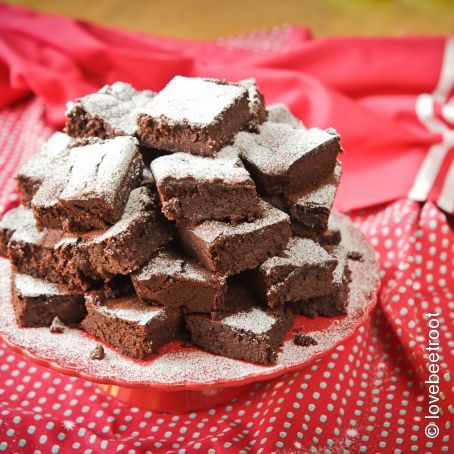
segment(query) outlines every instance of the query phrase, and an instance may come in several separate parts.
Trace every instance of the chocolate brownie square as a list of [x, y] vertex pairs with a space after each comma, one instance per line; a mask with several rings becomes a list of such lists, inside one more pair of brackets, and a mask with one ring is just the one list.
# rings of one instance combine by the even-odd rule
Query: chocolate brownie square
[[318, 239], [319, 243], [323, 246], [331, 246], [340, 244], [342, 238], [340, 225], [335, 218], [331, 215], [328, 220], [328, 225], [326, 230], [320, 235]]
[[333, 205], [342, 170], [342, 164], [338, 162], [332, 174], [326, 178], [319, 185], [295, 193], [272, 196], [267, 199], [272, 205], [287, 212], [290, 216], [292, 224], [292, 230], [295, 235], [304, 237], [317, 238], [325, 232], [328, 225], [328, 221]]
[[104, 279], [111, 279], [116, 275], [126, 275], [139, 268], [146, 263], [157, 249], [171, 240], [173, 235], [173, 227], [165, 220], [160, 212], [157, 197], [148, 187], [140, 187], [133, 190], [130, 195], [122, 216], [116, 224], [106, 230], [88, 232], [77, 237], [69, 236], [62, 238], [58, 245], [58, 253], [80, 272], [94, 280]]
[[224, 316], [217, 320], [205, 315], [192, 315], [186, 316], [186, 324], [191, 334], [191, 340], [197, 346], [206, 351], [235, 359], [268, 365], [276, 363], [278, 350], [281, 345], [286, 334], [292, 323], [292, 318], [288, 312], [281, 310], [275, 311], [258, 307], [256, 301], [246, 291], [236, 293], [236, 300], [237, 312]]
[[286, 105], [281, 103], [277, 103], [269, 106], [266, 108], [268, 115], [268, 121], [274, 123], [282, 123], [287, 124], [295, 128], [304, 128], [303, 123], [299, 119], [295, 117]]
[[186, 311], [193, 313], [209, 313], [218, 311], [223, 305], [226, 288], [226, 278], [212, 273], [193, 260], [186, 257], [174, 247], [168, 247], [161, 250], [141, 269], [132, 274], [132, 281], [137, 294], [140, 299], [151, 304], [169, 307], [184, 307]]
[[137, 128], [137, 121], [139, 114], [154, 97], [155, 93], [149, 90], [138, 91], [128, 83], [118, 81], [111, 85], [106, 85], [97, 92], [80, 98], [73, 102], [69, 102], [67, 106], [65, 131], [69, 135], [75, 137], [97, 137], [103, 139], [112, 138], [122, 135], [135, 135]]
[[7, 254], [7, 247], [10, 240], [13, 234], [16, 230], [22, 226], [31, 224], [33, 226], [35, 222], [32, 211], [21, 205], [8, 211], [4, 215], [0, 221], [0, 254], [6, 256]]
[[82, 146], [78, 146], [71, 149], [66, 163], [61, 165], [58, 172], [45, 180], [32, 200], [32, 206], [37, 222], [38, 228], [46, 228], [59, 229], [69, 232], [90, 230], [97, 228], [104, 228], [116, 222], [122, 214], [131, 190], [139, 184], [143, 168], [143, 161], [138, 149], [137, 140], [131, 137], [125, 136], [108, 140], [95, 142]]
[[196, 227], [181, 223], [178, 227], [179, 236], [183, 245], [189, 253], [200, 260], [205, 267], [214, 272], [225, 275], [232, 275], [248, 269], [255, 268], [268, 258], [277, 254], [285, 247], [291, 235], [289, 218], [287, 214], [262, 201], [263, 216], [252, 222], [245, 222], [234, 225], [217, 221], [206, 221]]
[[171, 341], [178, 339], [181, 331], [183, 322], [180, 310], [172, 308], [161, 308], [153, 307], [142, 302], [135, 296], [127, 296], [119, 298], [103, 300], [89, 295], [86, 299], [87, 316], [82, 323], [82, 327], [89, 333], [116, 348], [125, 355], [135, 358], [143, 359], [155, 352], [162, 346]]
[[337, 258], [338, 263], [334, 271], [331, 283], [331, 290], [328, 294], [299, 301], [290, 303], [290, 309], [295, 313], [312, 318], [319, 316], [332, 317], [347, 314], [349, 287], [351, 275], [348, 264], [348, 251], [342, 245], [331, 247], [330, 250], [333, 256]]
[[26, 275], [13, 272], [13, 276], [11, 284], [13, 297], [12, 300], [18, 326], [23, 327], [49, 327], [56, 316], [64, 323], [70, 325], [77, 325], [84, 319], [86, 312], [83, 293], [72, 290], [61, 284], [56, 284], [52, 283]]
[[332, 174], [321, 182], [319, 186], [307, 189], [300, 192], [291, 194], [285, 197], [288, 210], [292, 222], [299, 223], [317, 234], [321, 234], [327, 229], [328, 219], [332, 209], [342, 171], [342, 164], [338, 162]]
[[156, 181], [157, 188], [162, 204], [162, 211], [169, 220], [183, 220], [192, 224], [196, 224], [208, 220], [228, 221], [235, 223], [245, 220], [251, 221], [260, 216], [261, 210], [254, 182], [242, 164], [232, 159], [214, 159], [195, 156], [185, 153], [176, 153], [171, 155], [158, 158], [151, 163], [151, 169]]
[[292, 222], [292, 233], [296, 236], [306, 238], [310, 238], [324, 246], [336, 245], [340, 243], [341, 239], [341, 233], [340, 226], [331, 214], [328, 219], [327, 228], [323, 232], [319, 233], [303, 224], [296, 222]]
[[292, 238], [283, 252], [279, 255], [268, 259], [257, 268], [244, 274], [242, 278], [259, 297], [271, 307], [275, 307], [283, 304], [326, 294], [331, 291], [331, 284], [333, 277], [333, 272], [337, 264], [337, 259], [314, 241], [304, 238]]
[[59, 252], [59, 243], [63, 240], [72, 244], [76, 244], [78, 238], [65, 236], [62, 231], [52, 230], [44, 230], [40, 231], [36, 228], [35, 221], [31, 213], [31, 210], [27, 209], [30, 214], [26, 217], [30, 220], [14, 231], [8, 245], [8, 256], [15, 270], [19, 273], [29, 275], [49, 281], [68, 285], [71, 289], [84, 290], [92, 288], [96, 285], [92, 280], [88, 278], [81, 273], [64, 257]]
[[22, 196], [22, 204], [29, 207], [32, 199], [47, 176], [57, 171], [60, 162], [66, 158], [69, 152], [69, 146], [74, 143], [74, 139], [63, 133], [57, 132], [51, 136], [49, 140], [44, 144], [38, 152], [19, 169], [16, 175], [16, 181], [20, 192]]
[[220, 80], [176, 76], [168, 84], [154, 99], [147, 107], [139, 118], [139, 126], [138, 135], [141, 145], [171, 151], [181, 151], [203, 156], [214, 157], [217, 151], [232, 141], [236, 133], [247, 124], [250, 118], [248, 94], [248, 90], [241, 85], [228, 83]]
[[268, 112], [265, 106], [264, 97], [258, 87], [254, 78], [250, 78], [238, 82], [238, 84], [245, 87], [248, 91], [248, 98], [249, 104], [250, 118], [248, 123], [247, 128], [250, 132], [258, 132], [260, 124], [266, 121], [268, 116]]
[[296, 129], [289, 125], [282, 123], [273, 123], [269, 121], [261, 125], [259, 134], [240, 132], [237, 136], [235, 143], [241, 150], [241, 156], [246, 167], [260, 191], [268, 195], [283, 194], [290, 194], [320, 183], [323, 179], [331, 174], [334, 170], [338, 153], [342, 152], [339, 136], [333, 129], [323, 130], [316, 128], [307, 130], [300, 128]]

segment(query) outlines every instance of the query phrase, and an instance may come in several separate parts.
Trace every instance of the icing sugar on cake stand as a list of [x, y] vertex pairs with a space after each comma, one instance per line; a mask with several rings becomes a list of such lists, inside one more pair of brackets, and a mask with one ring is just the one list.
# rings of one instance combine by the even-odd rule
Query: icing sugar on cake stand
[[[332, 351], [335, 347], [353, 334], [365, 321], [376, 303], [379, 284], [378, 270], [373, 251], [363, 236], [347, 217], [336, 214], [342, 233], [343, 243], [349, 250], [361, 252], [363, 261], [350, 261], [352, 276], [350, 287], [348, 314], [340, 317], [308, 319], [302, 316], [297, 316], [293, 327], [288, 334], [275, 366], [263, 366], [210, 354], [193, 347], [187, 347], [180, 342], [174, 342], [162, 348], [158, 354], [144, 361], [136, 361], [126, 357], [105, 345], [106, 357], [102, 360], [90, 359], [90, 353], [99, 342], [80, 330], [66, 328], [63, 334], [52, 334], [48, 328], [17, 328], [10, 297], [10, 265], [6, 259], [0, 259], [0, 334], [5, 342], [14, 350], [23, 354], [38, 363], [62, 373], [83, 378], [99, 384], [106, 391], [125, 403], [159, 411], [182, 412], [210, 408], [229, 400], [259, 381], [275, 378], [285, 373], [300, 369]], [[304, 334], [310, 334], [318, 344], [305, 347], [295, 345], [293, 341], [293, 329], [301, 328]]]

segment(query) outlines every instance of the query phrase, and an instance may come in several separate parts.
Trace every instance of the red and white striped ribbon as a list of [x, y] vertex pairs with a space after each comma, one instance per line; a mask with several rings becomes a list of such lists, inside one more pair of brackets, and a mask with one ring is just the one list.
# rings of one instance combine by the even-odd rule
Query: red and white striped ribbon
[[[454, 146], [454, 131], [453, 127], [454, 119], [454, 99], [449, 99], [454, 89], [454, 37], [450, 37], [446, 42], [440, 76], [435, 90], [430, 94], [422, 94], [417, 98], [415, 109], [419, 120], [429, 131], [441, 135], [441, 141], [431, 146], [417, 174], [412, 187], [408, 195], [411, 200], [424, 201], [428, 199], [429, 195], [434, 189], [437, 178], [444, 178], [439, 189], [436, 189], [435, 199], [439, 207], [449, 213], [454, 213], [454, 162], [449, 152]], [[442, 171], [445, 166], [449, 166], [445, 176]], [[439, 109], [440, 116], [436, 116]]]

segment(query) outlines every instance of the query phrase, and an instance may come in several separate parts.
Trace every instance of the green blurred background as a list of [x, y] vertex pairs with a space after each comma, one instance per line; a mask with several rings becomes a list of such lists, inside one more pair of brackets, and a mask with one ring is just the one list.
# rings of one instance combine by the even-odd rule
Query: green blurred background
[[187, 38], [210, 39], [264, 29], [274, 26], [287, 24], [308, 26], [316, 36], [329, 35], [365, 35], [446, 34], [454, 33], [454, 0], [288, 0], [274, 1], [260, 0], [124, 0], [8, 0], [9, 4], [26, 6], [38, 11], [58, 14], [85, 19], [106, 25], [162, 35]]

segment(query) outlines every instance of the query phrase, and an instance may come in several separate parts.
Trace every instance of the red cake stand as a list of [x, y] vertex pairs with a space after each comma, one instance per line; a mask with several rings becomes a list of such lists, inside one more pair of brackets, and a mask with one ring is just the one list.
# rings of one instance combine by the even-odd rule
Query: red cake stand
[[122, 355], [112, 348], [105, 346], [106, 357], [101, 361], [90, 359], [90, 353], [99, 341], [76, 329], [67, 329], [61, 334], [51, 334], [48, 328], [18, 328], [11, 303], [10, 288], [10, 266], [8, 260], [0, 260], [0, 335], [11, 348], [38, 363], [62, 373], [83, 378], [99, 384], [107, 392], [127, 404], [157, 411], [184, 412], [211, 408], [233, 398], [257, 382], [272, 379], [289, 372], [299, 370], [332, 351], [338, 345], [354, 334], [358, 327], [364, 324], [370, 312], [376, 304], [379, 285], [378, 270], [373, 251], [363, 236], [345, 216], [337, 215], [342, 231], [343, 243], [348, 249], [362, 254], [362, 260], [349, 260], [352, 274], [347, 315], [341, 317], [308, 319], [302, 316], [296, 317], [293, 329], [299, 329], [316, 339], [317, 345], [302, 347], [294, 344], [292, 331], [289, 332], [275, 366], [262, 366], [206, 353], [194, 347], [188, 347], [177, 341], [162, 348], [158, 354], [144, 361], [135, 361]]

